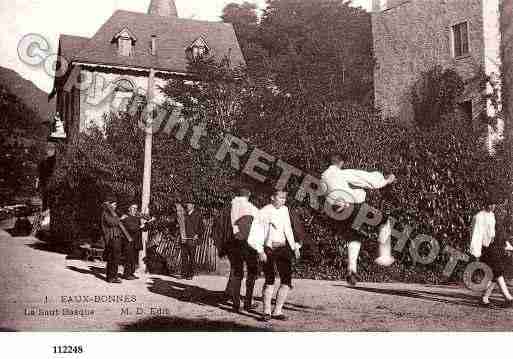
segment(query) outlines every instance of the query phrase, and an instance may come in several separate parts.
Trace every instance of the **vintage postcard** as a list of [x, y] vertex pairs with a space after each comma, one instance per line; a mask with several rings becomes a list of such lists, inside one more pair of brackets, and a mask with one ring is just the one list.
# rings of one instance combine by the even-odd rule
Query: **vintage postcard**
[[[513, 330], [513, 273], [512, 130], [513, 0], [298, 0], [250, 1], [172, 0], [0, 1], [1, 42], [0, 80], [0, 332], [492, 332]], [[51, 354], [82, 354], [83, 346], [61, 344]]]

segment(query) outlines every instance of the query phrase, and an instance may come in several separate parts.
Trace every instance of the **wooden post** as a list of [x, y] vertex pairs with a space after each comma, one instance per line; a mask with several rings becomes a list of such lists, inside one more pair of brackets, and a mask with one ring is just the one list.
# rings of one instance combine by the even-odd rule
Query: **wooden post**
[[[151, 191], [151, 176], [152, 154], [153, 117], [154, 109], [153, 99], [154, 99], [155, 70], [151, 69], [149, 74], [147, 96], [147, 106], [145, 130], [144, 168], [143, 177], [142, 202], [141, 207], [142, 213], [149, 213], [149, 207]], [[139, 258], [139, 274], [143, 274], [147, 272], [147, 269], [143, 259], [146, 257], [146, 247], [148, 239], [148, 232], [142, 232], [142, 239], [143, 249], [140, 253]]]

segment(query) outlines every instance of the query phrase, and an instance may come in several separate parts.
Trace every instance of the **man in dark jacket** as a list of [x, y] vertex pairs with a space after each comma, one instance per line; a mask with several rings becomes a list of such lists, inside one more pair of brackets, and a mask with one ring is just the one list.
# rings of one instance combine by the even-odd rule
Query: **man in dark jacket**
[[204, 225], [202, 217], [199, 211], [195, 207], [194, 203], [190, 202], [186, 203], [185, 210], [183, 214], [183, 221], [179, 220], [181, 228], [182, 262], [182, 276], [188, 280], [192, 280], [195, 273], [195, 259], [196, 247], [204, 231]]
[[[219, 258], [224, 258], [228, 256], [233, 235], [231, 221], [231, 206], [228, 206], [220, 210], [215, 219], [213, 227], [213, 236]], [[232, 301], [232, 284], [234, 271], [230, 262], [230, 270], [226, 287], [224, 293], [224, 301]]]
[[148, 230], [147, 225], [143, 225], [141, 217], [138, 213], [138, 208], [137, 204], [132, 204], [128, 210], [128, 214], [122, 217], [122, 222], [130, 236], [132, 240], [130, 241], [125, 237], [123, 241], [123, 251], [125, 258], [124, 273], [123, 278], [127, 280], [134, 280], [139, 278], [135, 276], [136, 269], [139, 259], [139, 252], [143, 249], [142, 236], [142, 232]]
[[110, 283], [121, 283], [121, 281], [118, 277], [118, 271], [121, 258], [123, 237], [123, 234], [120, 228], [121, 221], [115, 212], [117, 205], [116, 200], [111, 196], [103, 205], [103, 211], [101, 219], [101, 226], [103, 231], [105, 243], [105, 259], [107, 263], [106, 270], [106, 280]]

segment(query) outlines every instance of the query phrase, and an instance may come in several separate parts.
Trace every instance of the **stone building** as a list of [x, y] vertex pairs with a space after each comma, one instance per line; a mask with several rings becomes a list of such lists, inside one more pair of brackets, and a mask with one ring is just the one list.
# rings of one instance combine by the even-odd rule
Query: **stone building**
[[474, 78], [482, 68], [487, 74], [499, 75], [500, 69], [499, 0], [373, 0], [372, 20], [375, 58], [377, 63], [374, 76], [375, 84], [375, 106], [381, 110], [384, 117], [395, 117], [408, 122], [414, 117], [409, 95], [410, 90], [422, 72], [430, 69], [435, 65], [455, 69], [465, 82], [466, 88], [463, 95], [458, 101], [460, 109], [474, 121], [482, 111], [490, 111], [483, 99], [482, 92]]
[[502, 97], [502, 101], [505, 124], [505, 136], [509, 143], [509, 144], [513, 144], [513, 130], [512, 126], [513, 106], [513, 23], [512, 19], [513, 13], [513, 0], [501, 0], [501, 7], [500, 25], [501, 35], [501, 78], [503, 86]]
[[58, 53], [60, 61], [51, 95], [57, 97], [57, 109], [63, 121], [68, 140], [95, 123], [101, 126], [104, 114], [119, 110], [135, 92], [145, 95], [148, 87], [150, 69], [156, 70], [154, 91], [156, 102], [162, 101], [163, 97], [157, 87], [164, 85], [167, 79], [174, 77], [188, 78], [187, 70], [188, 58], [205, 54], [212, 55], [218, 60], [227, 59], [232, 66], [244, 64], [244, 59], [232, 25], [220, 22], [210, 22], [179, 18], [174, 0], [151, 0], [147, 14], [118, 10], [110, 17], [92, 38], [64, 35], [60, 35]]

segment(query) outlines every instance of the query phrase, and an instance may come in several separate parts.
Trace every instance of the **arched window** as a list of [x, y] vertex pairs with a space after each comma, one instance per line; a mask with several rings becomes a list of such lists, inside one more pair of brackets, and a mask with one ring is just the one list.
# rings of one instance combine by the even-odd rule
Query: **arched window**
[[114, 87], [113, 96], [111, 106], [113, 112], [117, 113], [122, 112], [127, 112], [130, 100], [135, 94], [135, 87], [131, 80], [125, 79], [121, 79], [115, 82]]

